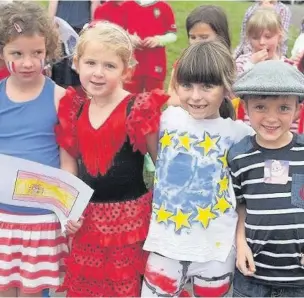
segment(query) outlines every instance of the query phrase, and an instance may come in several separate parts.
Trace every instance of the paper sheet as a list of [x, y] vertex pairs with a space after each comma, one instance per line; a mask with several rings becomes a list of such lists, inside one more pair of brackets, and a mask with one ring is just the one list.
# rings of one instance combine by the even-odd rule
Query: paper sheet
[[22, 159], [1, 154], [0, 155], [0, 202], [6, 204], [18, 206], [40, 208], [51, 210], [58, 216], [63, 231], [68, 220], [78, 220], [88, 204], [93, 193], [92, 189], [79, 179], [73, 175], [65, 171]]

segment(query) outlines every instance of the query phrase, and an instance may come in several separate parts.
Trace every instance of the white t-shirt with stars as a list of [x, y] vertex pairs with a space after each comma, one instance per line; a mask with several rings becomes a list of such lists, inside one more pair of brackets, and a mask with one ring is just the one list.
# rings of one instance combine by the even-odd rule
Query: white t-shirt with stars
[[172, 259], [197, 262], [206, 262], [215, 260], [224, 262], [234, 244], [237, 215], [235, 210], [236, 202], [228, 170], [227, 159], [227, 153], [230, 147], [247, 135], [253, 133], [252, 129], [241, 121], [220, 118], [208, 120], [195, 120], [184, 110], [179, 107], [170, 107], [162, 113], [160, 129], [158, 156], [156, 166], [153, 202], [153, 209], [148, 236], [144, 246], [145, 250], [158, 253]]

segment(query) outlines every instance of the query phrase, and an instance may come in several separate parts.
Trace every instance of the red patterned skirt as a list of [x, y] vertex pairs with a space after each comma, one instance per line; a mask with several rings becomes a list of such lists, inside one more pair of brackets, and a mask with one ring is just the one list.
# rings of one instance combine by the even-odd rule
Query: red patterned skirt
[[141, 275], [143, 274], [147, 258], [147, 254], [142, 249], [143, 243], [147, 236], [151, 213], [152, 196], [150, 192], [135, 200], [118, 203], [111, 203], [89, 204], [84, 214], [85, 218], [83, 225], [73, 239], [71, 253], [66, 262], [67, 268], [66, 276], [63, 284], [58, 291], [67, 291], [67, 297], [136, 297], [140, 296], [141, 280]]

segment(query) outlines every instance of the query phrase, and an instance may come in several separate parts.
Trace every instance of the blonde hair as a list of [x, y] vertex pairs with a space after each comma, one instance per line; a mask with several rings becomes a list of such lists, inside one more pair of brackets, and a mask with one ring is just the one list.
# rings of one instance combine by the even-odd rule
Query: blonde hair
[[46, 10], [33, 1], [14, 1], [0, 6], [0, 51], [3, 52], [3, 49], [6, 44], [14, 40], [20, 36], [32, 36], [36, 34], [45, 37], [46, 49], [46, 59], [51, 60], [59, 58], [61, 53], [60, 41], [58, 32], [51, 18], [47, 14]]
[[264, 30], [268, 30], [272, 33], [283, 33], [283, 28], [281, 18], [277, 12], [272, 8], [268, 8], [266, 7], [264, 8], [260, 8], [256, 10], [254, 14], [250, 17], [246, 25], [246, 34], [247, 38], [250, 38], [254, 36], [260, 36]]
[[99, 21], [87, 26], [80, 34], [80, 37], [76, 46], [74, 58], [77, 60], [82, 56], [85, 50], [86, 45], [91, 42], [99, 42], [103, 45], [112, 50], [121, 58], [126, 68], [129, 67], [133, 67], [136, 63], [134, 56], [134, 47], [129, 35], [124, 29], [117, 25], [109, 22]]
[[177, 85], [196, 83], [208, 85], [223, 86], [226, 90], [230, 91], [235, 79], [236, 71], [235, 62], [226, 44], [218, 40], [213, 41], [206, 41], [197, 43], [190, 46], [185, 50], [178, 62], [176, 70], [173, 79], [173, 83], [176, 89]]

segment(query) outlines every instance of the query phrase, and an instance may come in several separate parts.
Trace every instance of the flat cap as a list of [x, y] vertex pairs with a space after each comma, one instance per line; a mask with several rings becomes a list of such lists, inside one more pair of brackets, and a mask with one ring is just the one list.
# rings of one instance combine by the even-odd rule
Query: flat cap
[[269, 60], [267, 61], [259, 62], [251, 69], [240, 76], [233, 86], [233, 90], [236, 95], [240, 97], [247, 95], [258, 95], [281, 96], [294, 95], [303, 98], [304, 96], [304, 75], [294, 66], [282, 61], [276, 60]]

